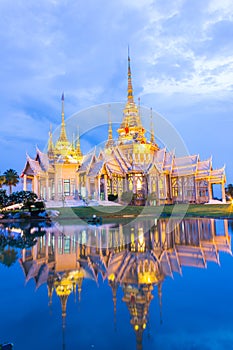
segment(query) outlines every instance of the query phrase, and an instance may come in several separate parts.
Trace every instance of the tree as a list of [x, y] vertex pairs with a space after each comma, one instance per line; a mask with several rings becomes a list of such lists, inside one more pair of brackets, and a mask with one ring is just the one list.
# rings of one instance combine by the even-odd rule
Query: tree
[[0, 187], [1, 189], [4, 184], [5, 182], [5, 177], [2, 175], [0, 175]]
[[19, 181], [19, 177], [16, 171], [12, 169], [9, 169], [5, 171], [3, 175], [5, 178], [5, 182], [3, 183], [7, 186], [9, 186], [9, 193], [11, 196], [12, 192], [12, 186], [16, 186]]
[[0, 263], [1, 261], [5, 266], [10, 267], [15, 263], [18, 257], [18, 255], [17, 251], [9, 246], [8, 247], [8, 248], [3, 251], [0, 255]]
[[34, 192], [28, 191], [16, 191], [18, 192], [14, 192], [9, 196], [9, 200], [12, 204], [17, 203], [21, 203], [26, 204], [28, 202], [33, 202], [33, 203], [37, 200], [37, 196]]
[[6, 206], [8, 202], [8, 197], [6, 193], [6, 190], [4, 190], [0, 189], [0, 208]]
[[225, 192], [227, 196], [231, 199], [233, 199], [233, 185], [232, 184], [228, 184], [226, 188], [225, 187]]

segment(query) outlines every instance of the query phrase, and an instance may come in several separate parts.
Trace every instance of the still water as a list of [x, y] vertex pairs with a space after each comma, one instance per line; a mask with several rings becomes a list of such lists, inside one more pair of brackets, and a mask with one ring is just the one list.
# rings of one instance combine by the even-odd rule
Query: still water
[[231, 249], [232, 222], [227, 220], [199, 219], [171, 220], [162, 219], [158, 220], [137, 220], [127, 224], [111, 224], [98, 226], [58, 224], [46, 225], [47, 223], [4, 226], [0, 226], [0, 284], [0, 343], [8, 341], [13, 342], [15, 350], [43, 350], [128, 349], [144, 350], [155, 349], [233, 349], [233, 260]]

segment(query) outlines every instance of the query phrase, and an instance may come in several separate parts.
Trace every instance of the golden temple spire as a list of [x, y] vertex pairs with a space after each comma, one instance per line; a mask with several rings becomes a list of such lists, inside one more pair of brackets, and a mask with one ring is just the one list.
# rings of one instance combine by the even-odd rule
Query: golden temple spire
[[120, 127], [117, 131], [119, 134], [119, 141], [122, 142], [128, 141], [140, 143], [145, 143], [146, 139], [144, 135], [145, 134], [145, 130], [142, 125], [140, 118], [140, 114], [137, 106], [134, 101], [133, 92], [131, 72], [129, 51], [128, 53], [128, 91], [127, 102], [124, 109], [123, 114], [123, 119]]
[[155, 142], [154, 128], [153, 121], [153, 117], [152, 108], [150, 109], [151, 113], [151, 117], [150, 115], [151, 119], [151, 124], [150, 122], [151, 126], [150, 124], [151, 130], [150, 135], [151, 133], [150, 141], [153, 145]]
[[65, 125], [64, 110], [64, 93], [63, 93], [61, 98], [62, 104], [62, 114], [61, 112], [62, 120], [60, 134], [59, 141], [66, 142], [67, 140]]
[[130, 61], [129, 46], [128, 49], [128, 102], [130, 103], [134, 103], [133, 92], [132, 81], [131, 72]]
[[112, 124], [111, 119], [110, 106], [109, 104], [108, 113], [108, 121], [109, 125], [108, 132], [108, 139], [105, 146], [107, 147], [105, 148], [112, 147], [114, 143], [114, 141], [112, 135]]
[[76, 153], [78, 157], [82, 157], [82, 153], [80, 143], [80, 131], [78, 126], [77, 138], [76, 147]]
[[50, 157], [53, 156], [54, 146], [52, 138], [52, 125], [50, 125], [49, 135], [48, 148], [48, 154]]

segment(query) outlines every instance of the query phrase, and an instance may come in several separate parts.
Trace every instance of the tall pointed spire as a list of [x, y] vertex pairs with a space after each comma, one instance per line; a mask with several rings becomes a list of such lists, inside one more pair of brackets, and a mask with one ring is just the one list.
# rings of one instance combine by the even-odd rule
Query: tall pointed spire
[[123, 119], [120, 128], [117, 130], [119, 135], [118, 141], [123, 142], [128, 142], [130, 141], [140, 143], [145, 143], [146, 139], [144, 135], [145, 134], [145, 130], [142, 125], [138, 108], [134, 101], [133, 92], [130, 61], [129, 48], [128, 49], [128, 87], [127, 102], [124, 109], [123, 114]]
[[113, 146], [114, 142], [112, 135], [112, 126], [111, 117], [110, 110], [110, 106], [109, 104], [108, 111], [108, 121], [109, 125], [108, 132], [108, 139], [105, 146], [106, 148], [111, 147]]
[[128, 49], [128, 102], [130, 103], [134, 103], [133, 92], [132, 81], [131, 72], [130, 61], [129, 46]]
[[61, 114], [62, 118], [61, 128], [59, 140], [60, 141], [66, 142], [67, 140], [65, 125], [64, 110], [64, 93], [62, 93], [61, 102], [62, 100], [62, 110]]
[[52, 138], [52, 125], [50, 125], [49, 135], [48, 148], [48, 156], [51, 157], [53, 156], [54, 146]]
[[78, 126], [77, 132], [77, 136], [76, 149], [76, 153], [78, 157], [82, 157], [82, 153], [80, 143], [80, 131]]

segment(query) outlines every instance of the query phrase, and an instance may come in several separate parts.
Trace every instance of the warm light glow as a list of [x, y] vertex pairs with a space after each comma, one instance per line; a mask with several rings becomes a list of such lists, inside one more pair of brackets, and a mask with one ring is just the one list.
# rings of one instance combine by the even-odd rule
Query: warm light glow
[[144, 237], [143, 228], [139, 228], [138, 235], [139, 247], [139, 251], [143, 252], [145, 249], [145, 242]]
[[140, 179], [137, 179], [137, 190], [141, 190], [142, 188], [142, 183]]
[[154, 272], [142, 272], [144, 273], [139, 273], [138, 275], [138, 279], [140, 284], [149, 284], [158, 283], [158, 279]]
[[115, 276], [112, 272], [112, 274], [110, 274], [108, 278], [110, 282], [111, 281], [114, 281], [115, 280]]
[[137, 331], [138, 331], [139, 327], [139, 325], [135, 325], [134, 329]]
[[146, 327], [146, 323], [144, 323], [142, 327], [143, 327], [144, 330]]
[[66, 279], [65, 279], [61, 281], [60, 281], [58, 285], [56, 287], [56, 293], [58, 296], [67, 295], [67, 296], [72, 292], [73, 288], [72, 283]]

